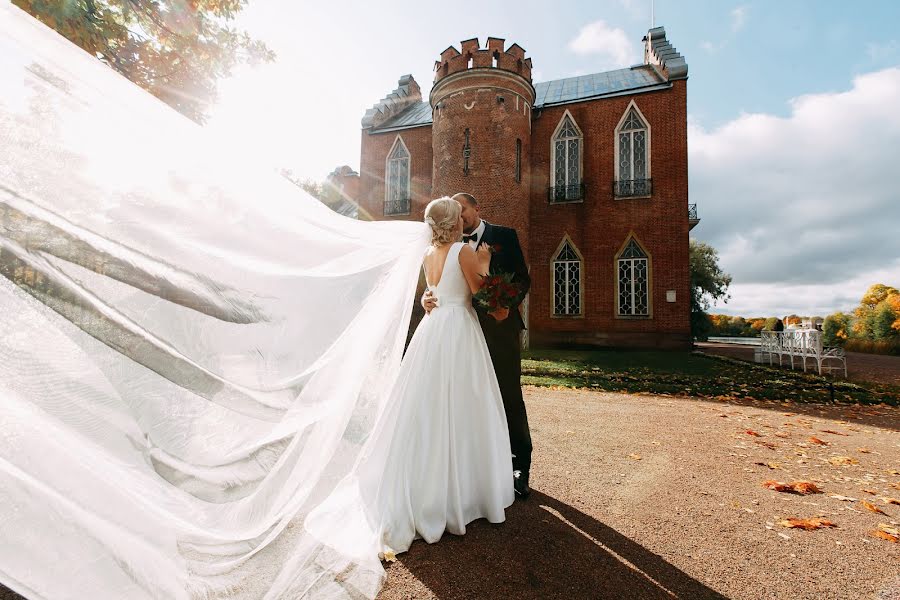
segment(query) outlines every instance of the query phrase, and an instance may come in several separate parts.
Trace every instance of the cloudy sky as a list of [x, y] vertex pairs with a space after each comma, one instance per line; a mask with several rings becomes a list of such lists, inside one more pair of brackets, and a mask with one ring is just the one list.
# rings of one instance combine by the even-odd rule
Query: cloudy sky
[[[712, 309], [716, 312], [745, 315], [825, 314], [854, 307], [867, 287], [877, 282], [900, 286], [900, 31], [900, 2], [885, 0], [856, 4], [840, 0], [791, 1], [655, 0], [655, 19], [689, 63], [690, 79], [688, 87], [690, 202], [699, 204], [701, 222], [691, 235], [719, 249], [721, 266], [732, 275], [731, 300]], [[394, 88], [400, 76], [411, 72], [427, 94], [433, 75], [432, 64], [444, 48], [466, 38], [496, 36], [522, 45], [533, 60], [536, 82], [628, 66], [642, 61], [640, 40], [651, 22], [650, 0], [520, 1], [513, 4], [463, 0], [451, 2], [252, 0], [237, 24], [276, 50], [278, 62], [256, 69], [242, 69], [221, 85], [221, 99], [208, 128], [307, 178], [320, 180], [338, 164], [359, 164], [360, 120], [366, 109]]]

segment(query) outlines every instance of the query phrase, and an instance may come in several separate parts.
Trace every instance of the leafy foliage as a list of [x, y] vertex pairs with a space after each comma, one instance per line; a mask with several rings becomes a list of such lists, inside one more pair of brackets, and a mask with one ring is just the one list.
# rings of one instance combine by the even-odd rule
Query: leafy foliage
[[21, 8], [132, 81], [195, 121], [202, 122], [210, 104], [216, 100], [216, 81], [230, 74], [233, 67], [240, 63], [254, 63], [273, 61], [274, 53], [261, 42], [252, 39], [245, 33], [227, 25], [247, 4], [245, 0], [13, 0], [13, 4]]

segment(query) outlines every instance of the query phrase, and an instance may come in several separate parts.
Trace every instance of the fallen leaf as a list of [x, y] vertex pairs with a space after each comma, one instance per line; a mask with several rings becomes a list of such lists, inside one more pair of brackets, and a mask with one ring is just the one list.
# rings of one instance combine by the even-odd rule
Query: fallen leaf
[[395, 562], [396, 560], [396, 556], [394, 552], [390, 550], [383, 552], [383, 559], [387, 562]]
[[790, 518], [780, 521], [779, 524], [787, 528], [798, 528], [806, 530], [814, 530], [826, 527], [837, 527], [837, 525], [826, 519], [818, 517], [808, 519]]
[[832, 498], [843, 501], [849, 501], [854, 502], [858, 500], [858, 499], [847, 496], [845, 496], [837, 494], [829, 494], [829, 497]]
[[889, 484], [890, 486], [896, 489], [900, 489], [900, 482], [896, 482], [898, 483], [893, 483]]
[[871, 495], [877, 495], [877, 493], [875, 490], [867, 489], [864, 488], [860, 490]]
[[886, 473], [893, 475], [900, 475], [900, 471], [893, 469], [889, 469], [885, 471], [888, 472]]
[[831, 430], [821, 430], [825, 433], [842, 436], [848, 436], [849, 434]]
[[867, 453], [865, 454], [871, 453], [871, 450], [866, 448], [857, 448], [857, 451], [861, 453]]
[[778, 445], [774, 443], [765, 441], [763, 440], [754, 440], [754, 443], [764, 446], [770, 449], [777, 449]]
[[900, 500], [890, 497], [883, 497], [883, 496], [879, 498], [886, 504], [900, 505]]
[[749, 429], [745, 431], [746, 434], [757, 437], [763, 437], [757, 432]]
[[628, 457], [634, 460], [641, 460], [642, 457], [640, 455], [636, 454], [629, 454]]
[[858, 460], [851, 457], [843, 456], [838, 456], [829, 458], [829, 462], [833, 465], [837, 466], [859, 464]]
[[816, 444], [824, 446], [826, 446], [830, 444], [816, 437], [812, 436], [807, 440], [809, 441]]
[[860, 500], [859, 504], [868, 510], [872, 512], [879, 513], [877, 514], [888, 515], [875, 505], [865, 500]]
[[900, 535], [900, 532], [897, 527], [892, 526], [885, 523], [879, 523], [878, 528], [887, 533], [894, 535]]
[[884, 539], [893, 543], [897, 543], [900, 542], [900, 536], [894, 535], [881, 530], [873, 530], [869, 532], [870, 536], [882, 539]]
[[814, 483], [806, 481], [796, 481], [789, 484], [772, 480], [763, 482], [763, 487], [781, 492], [794, 493], [802, 495], [809, 495], [823, 492]]
[[777, 432], [774, 434], [776, 437], [783, 438], [787, 438], [791, 435], [785, 432]]

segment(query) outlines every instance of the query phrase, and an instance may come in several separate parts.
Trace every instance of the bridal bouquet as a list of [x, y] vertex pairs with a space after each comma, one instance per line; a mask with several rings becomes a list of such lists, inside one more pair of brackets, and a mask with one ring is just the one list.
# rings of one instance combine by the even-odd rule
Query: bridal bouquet
[[518, 295], [518, 287], [512, 283], [513, 274], [509, 273], [495, 273], [482, 276], [482, 283], [480, 288], [477, 293], [473, 296], [479, 306], [489, 311], [494, 311], [500, 308], [511, 308], [514, 304], [515, 300]]

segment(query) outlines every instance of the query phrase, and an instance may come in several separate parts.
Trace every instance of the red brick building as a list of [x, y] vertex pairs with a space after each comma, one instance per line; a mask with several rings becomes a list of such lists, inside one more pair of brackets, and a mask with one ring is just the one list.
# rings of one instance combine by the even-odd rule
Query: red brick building
[[368, 111], [362, 121], [360, 174], [351, 171], [346, 182], [335, 172], [335, 183], [356, 192], [361, 211], [376, 219], [422, 219], [425, 205], [435, 197], [468, 191], [479, 200], [482, 216], [488, 221], [516, 228], [532, 275], [532, 290], [523, 308], [531, 346], [601, 346], [687, 348], [690, 344], [689, 230], [697, 224], [696, 207], [688, 204], [686, 89], [687, 64], [666, 39], [664, 28], [654, 28], [644, 37], [644, 63], [630, 68], [532, 84], [532, 61], [517, 43], [507, 47], [503, 39], [489, 38], [484, 49], [476, 38], [446, 49], [435, 64], [435, 81], [426, 102], [413, 76], [401, 77], [398, 88]]

